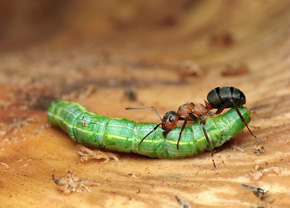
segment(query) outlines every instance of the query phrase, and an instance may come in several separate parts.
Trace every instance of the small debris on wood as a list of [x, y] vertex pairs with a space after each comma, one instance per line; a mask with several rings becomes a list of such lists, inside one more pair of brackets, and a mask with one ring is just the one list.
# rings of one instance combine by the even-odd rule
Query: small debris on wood
[[80, 94], [78, 98], [80, 100], [81, 100], [89, 96], [97, 91], [97, 90], [96, 86], [92, 85], [90, 85], [86, 87]]
[[73, 172], [68, 171], [65, 176], [62, 176], [58, 179], [55, 178], [54, 173], [52, 173], [52, 179], [55, 183], [55, 184], [59, 186], [57, 190], [65, 193], [66, 194], [73, 193], [77, 192], [90, 191], [89, 187], [92, 186], [99, 186], [102, 184], [96, 182], [92, 180], [84, 180], [81, 178], [79, 178], [71, 173]]
[[7, 110], [7, 109], [11, 104], [12, 106], [12, 102], [8, 102], [0, 100], [0, 109]]
[[179, 204], [179, 206], [175, 208], [191, 208], [191, 206], [187, 200], [186, 199], [182, 199], [182, 201], [176, 194], [175, 197], [177, 201]]
[[104, 152], [99, 150], [92, 150], [82, 145], [77, 145], [76, 147], [76, 151], [78, 155], [79, 155], [82, 162], [85, 162], [91, 159], [95, 159], [99, 160], [100, 159], [104, 159], [104, 161], [100, 163], [102, 164], [105, 163], [105, 164], [109, 162], [111, 160], [109, 159], [114, 159], [115, 161], [119, 161], [119, 155], [115, 153], [108, 152]]
[[259, 188], [256, 187], [244, 184], [240, 184], [245, 188], [251, 190], [259, 199], [263, 200], [265, 198], [265, 194], [269, 192], [267, 190], [265, 193], [265, 190], [261, 188], [257, 187]]
[[[0, 137], [4, 136], [6, 133], [6, 131], [0, 130]], [[0, 124], [0, 127], [4, 126], [2, 125], [4, 124]]]
[[49, 123], [41, 125], [41, 127], [37, 129], [34, 130], [34, 135], [36, 135], [41, 131], [44, 129], [47, 129], [52, 128], [52, 124]]
[[130, 88], [128, 88], [126, 89], [124, 94], [126, 98], [130, 101], [136, 101], [137, 100], [137, 96], [135, 91], [134, 91]]
[[0, 136], [3, 137], [7, 137], [1, 141], [7, 143], [10, 143], [14, 141], [16, 141], [20, 138], [18, 136], [20, 135], [22, 140], [25, 141], [26, 139], [26, 137], [23, 131], [23, 127], [25, 127], [32, 123], [36, 122], [36, 119], [34, 118], [27, 118], [25, 119], [13, 119], [13, 121], [12, 123], [7, 125], [1, 124], [1, 128], [4, 129], [0, 131]]
[[92, 85], [88, 85], [90, 86], [87, 86], [83, 89], [79, 90], [75, 90], [68, 94], [66, 94], [62, 96], [61, 95], [61, 99], [66, 100], [81, 100], [89, 96], [97, 91], [97, 90], [96, 86]]
[[162, 16], [160, 20], [158, 20], [158, 25], [162, 26], [163, 27], [173, 27], [177, 25], [178, 23], [178, 15], [174, 13], [169, 13], [167, 14], [163, 16]]
[[254, 149], [253, 153], [258, 154], [263, 154], [265, 150], [264, 147], [264, 146], [259, 147], [261, 148], [255, 149]]
[[265, 175], [269, 173], [275, 173], [277, 175], [281, 174], [281, 170], [277, 167], [264, 168], [257, 165], [255, 168], [255, 169], [257, 172], [251, 174], [251, 179], [255, 181], [260, 179], [261, 178]]
[[209, 41], [212, 46], [225, 47], [232, 46], [230, 45], [234, 44], [234, 40], [233, 36], [230, 32], [226, 31], [218, 31], [220, 32], [216, 32], [211, 35]]
[[243, 152], [245, 151], [241, 148], [235, 145], [231, 145], [232, 147]]
[[235, 63], [227, 65], [225, 70], [220, 74], [223, 76], [235, 76], [247, 74], [250, 72], [249, 66], [247, 64], [243, 63]]
[[6, 169], [9, 169], [9, 167], [6, 163], [0, 162], [0, 164], [6, 167]]
[[184, 79], [188, 77], [201, 77], [204, 73], [203, 68], [201, 67], [196, 63], [190, 60], [187, 60], [182, 63], [180, 68], [178, 72], [182, 79]]
[[128, 176], [134, 178], [138, 178], [135, 173], [129, 173]]

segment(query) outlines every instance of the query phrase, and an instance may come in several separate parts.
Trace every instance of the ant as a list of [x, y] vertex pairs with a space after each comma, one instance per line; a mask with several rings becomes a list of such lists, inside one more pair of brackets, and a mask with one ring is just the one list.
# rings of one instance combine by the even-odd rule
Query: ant
[[[220, 114], [225, 108], [235, 108], [241, 120], [245, 125], [253, 137], [257, 138], [252, 132], [249, 128], [247, 124], [241, 114], [238, 108], [243, 106], [246, 102], [246, 99], [244, 93], [238, 89], [234, 87], [226, 86], [222, 86], [213, 89], [208, 93], [207, 98], [208, 101], [205, 101], [205, 105], [201, 104], [188, 103], [180, 106], [177, 112], [173, 111], [169, 111], [161, 118], [159, 114], [154, 106], [142, 107], [138, 107], [126, 108], [126, 110], [136, 109], [140, 109], [153, 108], [156, 113], [159, 117], [161, 121], [158, 125], [141, 140], [138, 146], [138, 150], [143, 141], [153, 132], [161, 125], [161, 126], [164, 131], [163, 133], [165, 137], [172, 129], [176, 127], [179, 120], [184, 120], [179, 136], [177, 143], [177, 149], [179, 149], [179, 144], [181, 137], [183, 131], [187, 123], [187, 121], [191, 121], [195, 122], [199, 120], [206, 139], [209, 146], [214, 167], [216, 167], [214, 162], [212, 148], [208, 136], [204, 127], [206, 120], [208, 117]], [[217, 109], [215, 113], [210, 110]]]

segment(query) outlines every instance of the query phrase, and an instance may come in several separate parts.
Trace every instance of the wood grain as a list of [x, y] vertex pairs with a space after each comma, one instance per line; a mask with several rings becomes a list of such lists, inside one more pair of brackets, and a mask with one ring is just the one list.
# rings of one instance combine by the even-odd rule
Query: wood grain
[[[0, 203], [2, 207], [179, 207], [174, 195], [188, 200], [192, 207], [288, 207], [290, 193], [289, 144], [290, 104], [290, 38], [289, 34], [290, 6], [288, 0], [278, 3], [274, 1], [198, 1], [192, 4], [187, 1], [165, 3], [164, 1], [156, 2], [122, 4], [122, 2], [98, 4], [92, 2], [80, 3], [75, 2], [71, 5], [59, 5], [63, 11], [67, 7], [67, 11], [61, 19], [63, 25], [56, 26], [55, 31], [49, 34], [37, 33], [38, 39], [31, 35], [29, 41], [17, 39], [28, 44], [15, 44], [2, 50], [0, 59]], [[179, 106], [187, 102], [201, 103], [212, 88], [223, 85], [232, 85], [242, 90], [247, 98], [247, 107], [253, 111], [250, 127], [260, 140], [256, 148], [263, 146], [265, 150], [263, 154], [254, 154], [255, 139], [245, 130], [223, 146], [214, 155], [218, 169], [213, 169], [209, 152], [194, 157], [183, 159], [153, 159], [132, 154], [120, 154], [120, 160], [102, 164], [98, 161], [92, 160], [85, 163], [81, 162], [75, 150], [77, 144], [61, 131], [50, 126], [47, 119], [47, 107], [53, 99], [65, 99], [78, 102], [91, 110], [109, 117], [120, 117], [134, 120], [138, 122], [158, 122], [158, 117], [151, 110], [125, 111], [125, 107], [154, 105], [162, 115], [169, 110], [177, 110]], [[69, 171], [85, 180], [93, 180], [102, 185], [89, 188], [91, 192], [65, 194], [57, 190], [57, 186], [52, 179], [52, 172], [57, 179]], [[258, 199], [251, 191], [242, 188], [241, 183], [263, 188], [269, 191], [264, 200]], [[127, 88], [133, 89], [137, 95], [137, 101], [129, 101], [124, 94]]]

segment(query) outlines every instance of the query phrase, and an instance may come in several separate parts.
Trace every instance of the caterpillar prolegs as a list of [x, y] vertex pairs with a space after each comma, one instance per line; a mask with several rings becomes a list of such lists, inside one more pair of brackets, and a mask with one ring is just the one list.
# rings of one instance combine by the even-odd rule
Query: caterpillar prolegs
[[[165, 137], [163, 134], [163, 129], [159, 127], [143, 141], [138, 150], [138, 145], [142, 138], [148, 134], [156, 125], [156, 123], [137, 123], [134, 121], [122, 118], [111, 118], [99, 115], [88, 110], [80, 104], [66, 101], [57, 100], [52, 102], [48, 110], [48, 119], [53, 125], [61, 129], [69, 135], [72, 139], [81, 144], [103, 148], [110, 150], [129, 153], [131, 152], [147, 156], [153, 158], [184, 158], [199, 154], [209, 149], [209, 147], [199, 121], [185, 127], [182, 134], [179, 145], [179, 150], [176, 146], [181, 129], [181, 127], [177, 127], [171, 130]], [[204, 126], [209, 138], [212, 148], [219, 147], [232, 138], [246, 126], [241, 120], [235, 109], [232, 109], [227, 112], [216, 117], [211, 117], [207, 119]], [[248, 125], [251, 119], [249, 110], [243, 107], [237, 107]]]

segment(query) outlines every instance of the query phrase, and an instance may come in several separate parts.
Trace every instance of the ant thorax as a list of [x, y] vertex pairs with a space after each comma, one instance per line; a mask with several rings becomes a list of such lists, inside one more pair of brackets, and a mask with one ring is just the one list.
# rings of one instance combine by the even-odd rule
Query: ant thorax
[[210, 109], [206, 106], [202, 104], [196, 104], [193, 106], [196, 106], [192, 109], [192, 113], [194, 114], [202, 120], [204, 120], [209, 117], [214, 115], [214, 112], [210, 111], [212, 110]]

